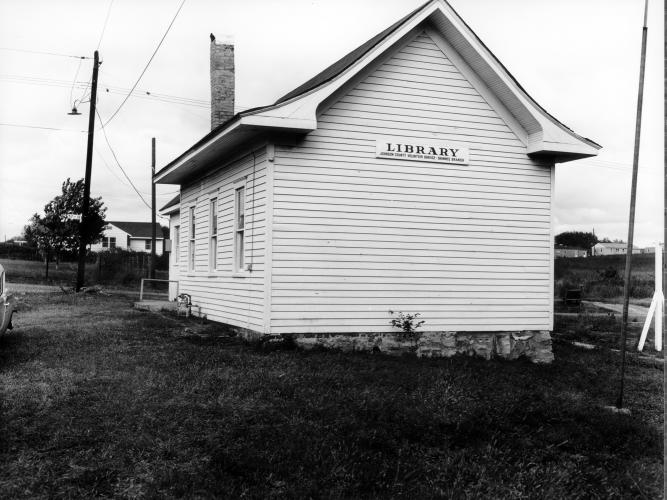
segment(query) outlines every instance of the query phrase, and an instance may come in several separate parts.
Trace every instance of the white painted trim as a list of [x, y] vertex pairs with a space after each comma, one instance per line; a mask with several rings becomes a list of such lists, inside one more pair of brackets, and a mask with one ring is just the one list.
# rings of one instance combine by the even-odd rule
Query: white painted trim
[[[450, 5], [442, 1], [439, 6], [442, 13], [488, 67], [490, 67], [498, 79], [507, 87], [523, 106], [538, 123], [544, 137], [554, 139], [559, 143], [578, 146], [578, 151], [567, 150], [567, 152], [576, 152], [592, 156], [597, 155], [597, 148], [587, 143], [552, 117], [543, 109], [522, 89], [490, 51], [482, 44], [474, 33], [457, 14]], [[546, 151], [552, 151], [548, 148], [541, 148]], [[528, 142], [532, 142], [530, 136]]]
[[554, 267], [555, 251], [554, 247], [555, 239], [555, 221], [554, 217], [555, 195], [555, 164], [550, 167], [550, 183], [551, 187], [550, 198], [550, 267], [549, 265], [550, 273], [549, 284], [550, 288], [551, 300], [549, 301], [550, 305], [549, 318], [549, 330], [553, 332], [554, 322], [554, 296], [555, 274]]
[[[232, 277], [246, 277], [250, 276], [250, 272], [247, 269], [247, 264], [245, 260], [247, 221], [246, 204], [248, 193], [248, 176], [246, 175], [232, 182], [233, 223], [232, 228]], [[238, 269], [236, 265], [238, 260], [237, 248], [237, 233], [238, 209], [236, 196], [237, 190], [243, 186], [243, 198], [242, 202], [243, 206], [244, 221], [243, 232], [243, 249], [244, 265], [243, 269]]]
[[[188, 237], [187, 244], [188, 242], [186, 265], [186, 272], [194, 273], [196, 270], [196, 259], [195, 261], [196, 253], [196, 200], [195, 203], [191, 203], [187, 205], [188, 223]], [[194, 222], [194, 230], [193, 227], [193, 220]]]
[[[208, 193], [207, 205], [208, 204], [208, 222], [207, 226], [208, 230], [207, 238], [208, 242], [208, 261], [209, 273], [215, 274], [220, 271], [219, 267], [220, 265], [217, 254], [220, 243], [219, 238], [220, 233], [219, 228], [219, 201], [218, 190], [213, 190]], [[212, 245], [211, 245], [213, 237], [212, 231], [213, 227], [213, 216], [212, 203], [214, 199], [215, 201], [216, 212], [215, 216], [217, 224], [216, 223], [215, 242], [215, 246], [212, 253]], [[213, 256], [215, 256], [215, 268], [212, 264]]]
[[275, 155], [275, 145], [270, 142], [267, 146], [267, 159], [265, 177], [265, 190], [266, 194], [265, 205], [265, 248], [264, 271], [264, 334], [271, 334], [272, 283], [273, 267], [273, 226], [274, 204]]
[[266, 148], [266, 153], [267, 161], [270, 162], [274, 162], [275, 158], [275, 144], [271, 143], [267, 143]]
[[480, 95], [499, 116], [503, 121], [524, 145], [528, 145], [528, 136], [525, 130], [509, 111], [506, 107], [477, 75], [449, 43], [440, 32], [428, 26], [424, 31], [435, 43], [450, 61], [477, 91]]

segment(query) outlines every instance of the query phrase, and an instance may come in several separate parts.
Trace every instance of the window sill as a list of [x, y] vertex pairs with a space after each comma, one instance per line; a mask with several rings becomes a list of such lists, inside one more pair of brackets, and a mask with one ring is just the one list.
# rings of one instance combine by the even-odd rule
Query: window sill
[[230, 276], [234, 278], [248, 278], [252, 276], [252, 273], [249, 271], [226, 272], [222, 271], [213, 271], [215, 272], [205, 271], [196, 272], [188, 271], [181, 276], [188, 278], [229, 278]]

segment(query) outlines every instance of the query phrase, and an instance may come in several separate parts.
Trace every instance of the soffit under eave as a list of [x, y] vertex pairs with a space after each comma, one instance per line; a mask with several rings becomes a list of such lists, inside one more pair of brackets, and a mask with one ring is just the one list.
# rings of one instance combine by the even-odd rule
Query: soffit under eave
[[569, 144], [572, 140], [590, 147], [600, 146], [591, 141], [583, 138], [558, 121], [536, 103], [521, 87], [512, 76], [484, 45], [467, 25], [452, 10], [451, 18], [444, 14], [441, 10], [437, 10], [429, 17], [435, 28], [441, 32], [448, 42], [458, 53], [504, 105], [526, 132], [528, 136], [537, 136], [542, 133], [555, 137], [560, 135], [562, 144]]
[[222, 159], [240, 145], [253, 138], [260, 131], [255, 128], [237, 128], [227, 134], [223, 134], [216, 137], [208, 144], [202, 146], [202, 149], [195, 151], [171, 170], [163, 175], [156, 184], [182, 184], [193, 178], [205, 175], [208, 171], [224, 162]]

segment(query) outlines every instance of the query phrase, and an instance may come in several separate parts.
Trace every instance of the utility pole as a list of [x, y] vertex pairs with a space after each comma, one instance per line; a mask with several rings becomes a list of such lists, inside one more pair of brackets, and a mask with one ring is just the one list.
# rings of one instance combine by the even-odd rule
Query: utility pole
[[86, 254], [86, 237], [88, 234], [88, 218], [90, 191], [92, 162], [96, 101], [99, 60], [99, 55], [97, 49], [94, 53], [93, 75], [92, 73], [90, 107], [88, 131], [87, 149], [82, 216], [80, 226], [80, 238], [77, 279], [76, 284], [76, 292], [80, 291], [84, 283]]
[[155, 278], [156, 243], [156, 191], [155, 184], [153, 181], [153, 177], [155, 173], [156, 153], [155, 138], [152, 138], [152, 165], [151, 186], [152, 208], [152, 236], [151, 251], [150, 278], [155, 280]]
[[619, 392], [616, 404], [617, 409], [623, 409], [624, 374], [625, 369], [627, 325], [629, 302], [629, 292], [632, 260], [637, 182], [641, 127], [645, 63], [646, 52], [648, 0], [645, 0], [645, 7], [641, 50], [639, 84], [637, 105], [632, 178], [631, 191], [628, 235], [626, 261], [624, 277], [624, 287], [623, 310], [621, 322], [621, 338], [620, 343], [621, 359]]

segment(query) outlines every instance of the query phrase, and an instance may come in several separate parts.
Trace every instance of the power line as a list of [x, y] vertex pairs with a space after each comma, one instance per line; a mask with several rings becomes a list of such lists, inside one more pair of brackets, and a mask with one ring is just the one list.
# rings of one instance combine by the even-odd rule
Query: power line
[[83, 60], [81, 58], [77, 67], [77, 69], [70, 90], [70, 98], [69, 96], [70, 105], [74, 106], [72, 98], [74, 87], [76, 83], [76, 80], [79, 74]]
[[[112, 5], [114, 0], [111, 0], [109, 5], [107, 11], [100, 36], [97, 46], [96, 51], [98, 51], [102, 41], [107, 25]], [[77, 100], [82, 103], [86, 96], [86, 93], [91, 84], [92, 80], [92, 72], [90, 77], [84, 88], [80, 98]]]
[[167, 35], [181, 10], [186, 0], [182, 0], [181, 4], [175, 14], [161, 39], [153, 53], [138, 78], [125, 98], [121, 103], [116, 110], [106, 122], [103, 126], [106, 126], [117, 114], [123, 106], [127, 101], [148, 68]]
[[73, 58], [80, 59], [93, 59], [90, 57], [73, 55], [60, 53], [51, 52], [35, 50], [5, 47], [0, 47], [0, 50], [20, 52], [54, 56]]
[[[133, 97], [172, 104], [178, 104], [209, 109], [210, 105], [210, 100], [179, 96], [157, 92], [149, 90], [136, 88], [132, 93]], [[71, 83], [67, 80], [63, 80], [30, 76], [6, 74], [0, 74], [0, 81], [5, 81], [11, 83], [27, 84], [41, 86], [66, 87], [70, 87]], [[100, 87], [112, 94], [124, 94], [131, 89], [108, 85], [100, 83]], [[85, 91], [90, 84], [83, 81], [74, 82], [74, 88], [83, 88]], [[241, 103], [237, 103], [236, 108], [241, 111], [255, 107], [257, 105], [245, 105]], [[79, 103], [83, 99], [77, 99]]]
[[[139, 89], [135, 89], [133, 96], [139, 98], [173, 104], [181, 104], [194, 107], [209, 108], [209, 102], [205, 100], [184, 97], [165, 94]], [[42, 86], [65, 87], [70, 87], [70, 81], [17, 75], [4, 75], [0, 74], [0, 81], [4, 80], [9, 83], [18, 83]], [[128, 89], [119, 87], [107, 86], [100, 84], [108, 93], [119, 94], [124, 94]], [[86, 89], [87, 85], [84, 81], [79, 81], [74, 83], [73, 87]], [[76, 100], [81, 102], [81, 98]]]
[[118, 166], [134, 190], [140, 198], [145, 205], [150, 209], [152, 209], [150, 205], [146, 201], [136, 187], [123, 168], [118, 159], [115, 152], [112, 147], [108, 139], [102, 119], [98, 111], [96, 109], [96, 113], [101, 125], [101, 129], [105, 138], [105, 140]]
[[96, 50], [99, 50], [100, 45], [102, 41], [107, 25], [110, 13], [114, 0], [111, 0], [109, 4], [104, 22], [100, 37], [98, 41], [97, 47]]
[[127, 187], [132, 187], [126, 183], [116, 173], [108, 164], [103, 156], [96, 146], [94, 146], [94, 149], [97, 154], [98, 158], [99, 158], [110, 173], [119, 180], [120, 183]]
[[39, 129], [57, 131], [71, 132], [82, 133], [86, 133], [86, 131], [80, 130], [65, 129], [50, 127], [39, 126], [19, 124], [5, 123], [0, 123], [0, 126], [4, 126], [22, 128]]

